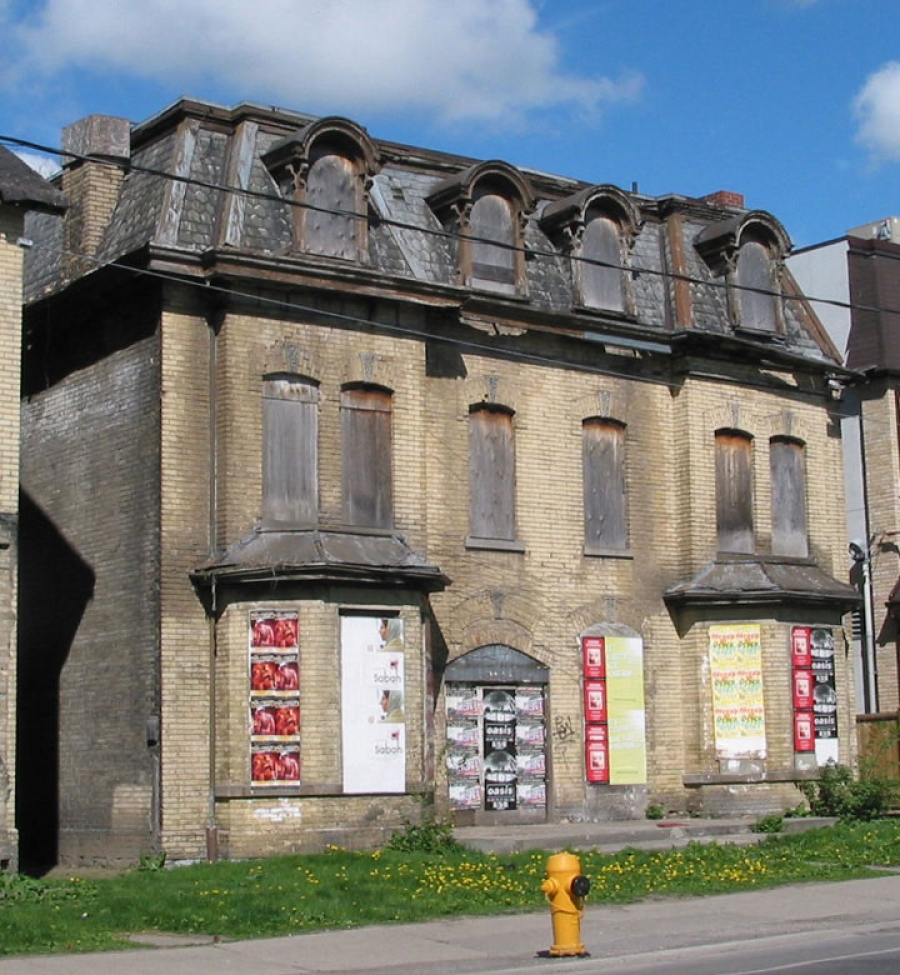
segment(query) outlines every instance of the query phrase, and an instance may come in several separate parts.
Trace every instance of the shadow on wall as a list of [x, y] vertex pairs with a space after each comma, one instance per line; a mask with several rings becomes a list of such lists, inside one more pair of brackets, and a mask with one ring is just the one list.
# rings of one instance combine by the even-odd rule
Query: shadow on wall
[[19, 859], [21, 871], [38, 876], [56, 865], [58, 856], [59, 798], [59, 698], [60, 676], [82, 618], [94, 592], [95, 574], [26, 493], [20, 494], [19, 551], [18, 650], [16, 820], [19, 833]]

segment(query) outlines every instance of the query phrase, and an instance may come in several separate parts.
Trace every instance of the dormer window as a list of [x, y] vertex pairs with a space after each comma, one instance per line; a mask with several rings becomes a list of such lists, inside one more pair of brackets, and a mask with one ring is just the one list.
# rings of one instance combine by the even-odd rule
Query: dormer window
[[624, 192], [613, 186], [597, 186], [548, 205], [541, 216], [541, 227], [572, 260], [573, 303], [582, 307], [633, 316], [634, 308], [630, 274], [631, 252], [640, 224], [639, 210]]
[[458, 236], [458, 282], [477, 290], [511, 295], [524, 294], [526, 289], [523, 246], [525, 220], [533, 205], [533, 194], [527, 181], [518, 171], [504, 163], [495, 161], [479, 164], [440, 184], [428, 197], [429, 204], [447, 229]]
[[768, 248], [764, 243], [751, 239], [743, 242], [738, 252], [736, 267], [736, 302], [740, 327], [752, 330], [774, 332], [778, 331], [780, 318], [777, 295], [779, 290], [776, 283], [775, 266]]
[[781, 269], [792, 244], [782, 225], [769, 215], [758, 211], [751, 211], [709, 227], [697, 238], [696, 245], [715, 275], [726, 278], [730, 319], [735, 328], [755, 333], [776, 334], [783, 331], [783, 313], [781, 295]]
[[299, 205], [292, 209], [293, 251], [360, 263], [368, 260], [368, 189], [372, 178], [379, 168], [378, 152], [363, 128], [345, 119], [325, 117], [273, 147], [264, 157], [265, 164], [285, 195]]
[[472, 288], [515, 294], [517, 290], [519, 256], [514, 249], [516, 245], [515, 217], [510, 200], [486, 187], [480, 187], [472, 205], [469, 220], [471, 267], [469, 282]]

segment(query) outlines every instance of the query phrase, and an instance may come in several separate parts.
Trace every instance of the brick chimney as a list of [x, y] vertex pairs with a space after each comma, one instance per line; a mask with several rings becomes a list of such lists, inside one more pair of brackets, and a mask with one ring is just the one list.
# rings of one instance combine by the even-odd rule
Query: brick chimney
[[[73, 153], [75, 157], [64, 158], [62, 187], [71, 204], [64, 223], [64, 238], [66, 277], [73, 279], [94, 269], [96, 265], [91, 259], [97, 255], [118, 198], [119, 189], [130, 157], [130, 123], [127, 119], [100, 115], [91, 115], [64, 128], [62, 134], [62, 151]], [[87, 160], [83, 156], [96, 157]]]
[[745, 198], [743, 194], [725, 190], [721, 190], [705, 196], [703, 200], [717, 206], [739, 209], [745, 209]]

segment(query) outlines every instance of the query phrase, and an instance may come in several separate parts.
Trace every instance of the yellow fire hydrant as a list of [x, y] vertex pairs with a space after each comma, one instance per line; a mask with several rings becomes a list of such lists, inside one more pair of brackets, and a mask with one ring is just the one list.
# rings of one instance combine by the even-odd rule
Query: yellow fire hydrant
[[580, 858], [568, 853], [560, 853], [549, 857], [546, 868], [548, 876], [540, 888], [548, 897], [551, 906], [554, 942], [549, 951], [550, 956], [582, 956], [588, 954], [581, 939], [580, 926], [583, 909], [583, 901], [590, 889], [590, 880], [581, 874]]

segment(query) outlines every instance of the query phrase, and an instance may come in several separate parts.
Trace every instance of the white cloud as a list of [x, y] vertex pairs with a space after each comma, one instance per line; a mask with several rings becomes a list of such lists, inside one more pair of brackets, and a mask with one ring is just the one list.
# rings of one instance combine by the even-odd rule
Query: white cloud
[[856, 137], [858, 142], [865, 146], [876, 160], [900, 161], [900, 61], [891, 61], [870, 76], [854, 101], [854, 109], [860, 124]]
[[539, 27], [535, 0], [255, 0], [150, 0], [122, 5], [121, 0], [47, 0], [15, 30], [23, 67], [37, 76], [52, 76], [70, 69], [137, 77], [184, 89], [206, 83], [227, 91], [230, 97], [269, 102], [311, 111], [414, 111], [448, 122], [467, 119], [517, 122], [536, 109], [559, 109], [593, 112], [609, 104], [638, 97], [643, 80], [638, 76], [619, 78], [581, 76], [565, 72], [555, 35]]

